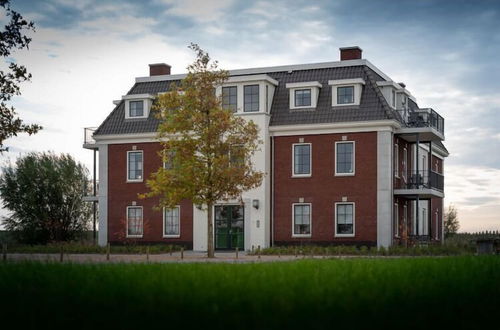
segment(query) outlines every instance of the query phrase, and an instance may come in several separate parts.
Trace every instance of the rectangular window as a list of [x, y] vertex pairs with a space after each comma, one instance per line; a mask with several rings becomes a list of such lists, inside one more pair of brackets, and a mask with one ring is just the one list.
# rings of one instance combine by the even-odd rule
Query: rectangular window
[[295, 107], [311, 106], [311, 89], [302, 89], [300, 90], [295, 90]]
[[293, 144], [293, 176], [307, 176], [311, 175], [311, 143], [307, 144]]
[[130, 206], [132, 207], [127, 207], [127, 237], [142, 237], [143, 233], [143, 211], [142, 207], [134, 207]]
[[336, 155], [335, 170], [335, 175], [354, 175], [355, 169], [355, 153], [354, 142], [336, 142], [335, 145], [336, 150], [335, 155]]
[[395, 144], [394, 147], [394, 173], [396, 177], [399, 177], [399, 148], [398, 144]]
[[349, 104], [354, 103], [354, 86], [347, 86], [343, 87], [337, 87], [337, 104]]
[[311, 204], [293, 204], [293, 236], [311, 236]]
[[335, 236], [354, 236], [354, 203], [336, 203]]
[[179, 237], [180, 235], [180, 207], [173, 207], [175, 208], [167, 209], [169, 208], [164, 208], [164, 231], [163, 236], [166, 237]]
[[408, 155], [407, 154], [407, 150], [405, 147], [403, 150], [403, 161], [402, 165], [403, 167], [403, 171], [402, 175], [405, 181], [406, 181], [408, 169], [407, 166]]
[[163, 165], [164, 169], [170, 170], [173, 169], [173, 162], [175, 155], [175, 151], [173, 150], [168, 150], [164, 152], [164, 160]]
[[396, 237], [399, 237], [399, 207], [398, 203], [395, 203], [394, 206], [394, 233]]
[[231, 166], [238, 167], [244, 166], [245, 162], [245, 151], [242, 145], [232, 145], [229, 151], [229, 161]]
[[439, 240], [439, 213], [437, 210], [435, 213], [435, 239], [438, 240]]
[[238, 111], [237, 110], [237, 88], [236, 86], [233, 86], [229, 87], [223, 87], [222, 90], [222, 106], [224, 109], [228, 109], [233, 111], [234, 112]]
[[127, 165], [127, 169], [128, 173], [127, 177], [127, 181], [142, 181], [143, 177], [143, 152], [141, 151], [130, 151], [126, 153], [128, 158]]
[[144, 116], [144, 101], [142, 100], [138, 101], [129, 101], [129, 117], [140, 117]]
[[259, 85], [246, 85], [248, 86], [244, 86], [244, 112], [252, 112], [259, 111]]
[[408, 218], [407, 215], [407, 205], [403, 205], [403, 235], [407, 235]]

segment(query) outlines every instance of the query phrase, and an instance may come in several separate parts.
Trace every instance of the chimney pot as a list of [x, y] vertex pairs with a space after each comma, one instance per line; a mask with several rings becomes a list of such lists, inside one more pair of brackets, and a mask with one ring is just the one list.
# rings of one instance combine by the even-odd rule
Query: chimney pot
[[157, 63], [153, 64], [149, 64], [150, 77], [151, 76], [166, 75], [170, 75], [171, 66], [165, 63]]
[[361, 59], [362, 57], [362, 50], [360, 47], [356, 46], [352, 46], [350, 47], [343, 47], [339, 48], [340, 52], [340, 59], [341, 61], [346, 60], [350, 60]]

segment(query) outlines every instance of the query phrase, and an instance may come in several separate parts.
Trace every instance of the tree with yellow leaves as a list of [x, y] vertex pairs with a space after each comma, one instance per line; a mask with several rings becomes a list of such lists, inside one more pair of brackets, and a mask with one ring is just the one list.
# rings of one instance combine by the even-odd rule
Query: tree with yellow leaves
[[196, 44], [192, 44], [188, 47], [196, 53], [196, 59], [188, 68], [188, 74], [179, 84], [170, 88], [169, 92], [159, 95], [153, 108], [160, 121], [157, 137], [163, 148], [159, 153], [165, 165], [153, 174], [147, 182], [149, 192], [141, 195], [142, 198], [151, 197], [159, 197], [159, 207], [171, 208], [179, 204], [181, 200], [187, 199], [207, 211], [207, 257], [214, 258], [214, 249], [213, 207], [217, 202], [240, 198], [242, 192], [258, 187], [262, 181], [264, 173], [255, 170], [251, 160], [253, 155], [259, 148], [259, 128], [252, 120], [248, 121], [236, 115], [231, 110], [222, 108], [221, 97], [216, 95], [215, 88], [222, 85], [228, 78], [228, 72], [218, 69], [218, 61], [212, 61], [208, 54]]

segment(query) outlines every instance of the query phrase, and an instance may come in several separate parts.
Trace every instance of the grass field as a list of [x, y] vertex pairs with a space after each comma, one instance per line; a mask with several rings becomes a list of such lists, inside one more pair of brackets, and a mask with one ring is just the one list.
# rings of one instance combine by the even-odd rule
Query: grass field
[[323, 260], [304, 260], [292, 262], [250, 264], [110, 264], [0, 263], [0, 285], [2, 324], [15, 322], [18, 328], [94, 328], [144, 329], [150, 326], [165, 328], [228, 329], [270, 329], [379, 328], [433, 328], [438, 326], [455, 329], [466, 328], [479, 328], [497, 319], [500, 306], [500, 258], [495, 256], [485, 257], [461, 257]]

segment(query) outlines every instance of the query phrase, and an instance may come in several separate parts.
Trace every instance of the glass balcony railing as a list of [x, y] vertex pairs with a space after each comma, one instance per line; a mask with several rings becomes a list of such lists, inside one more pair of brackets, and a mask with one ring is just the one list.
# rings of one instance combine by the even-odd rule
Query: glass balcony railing
[[406, 123], [407, 127], [430, 127], [435, 129], [439, 132], [444, 135], [444, 118], [437, 113], [437, 112], [430, 108], [424, 108], [413, 111], [409, 112], [406, 117]]

